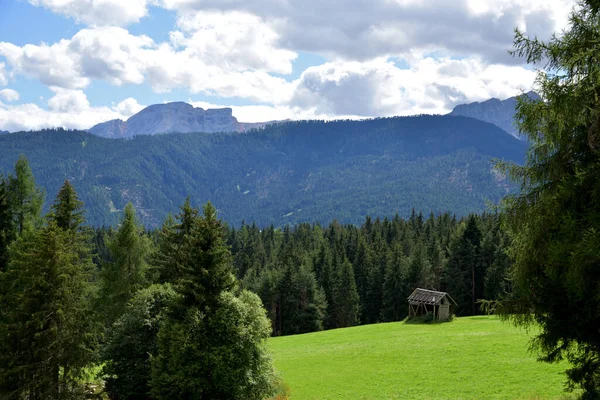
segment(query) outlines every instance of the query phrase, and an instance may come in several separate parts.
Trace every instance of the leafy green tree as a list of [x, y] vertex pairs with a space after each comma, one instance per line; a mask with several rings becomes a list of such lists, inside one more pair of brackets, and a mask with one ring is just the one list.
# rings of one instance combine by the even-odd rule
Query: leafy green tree
[[237, 296], [230, 292], [222, 292], [219, 296], [212, 313], [206, 313], [195, 307], [187, 308], [183, 318], [178, 320], [168, 319], [160, 329], [158, 335], [158, 355], [152, 359], [152, 371], [151, 390], [152, 396], [158, 400], [175, 399], [251, 399], [261, 400], [273, 394], [275, 377], [266, 343], [270, 333], [270, 325], [261, 302], [257, 295], [247, 291], [243, 291]]
[[151, 364], [151, 357], [157, 355], [157, 335], [162, 322], [165, 316], [164, 312], [170, 302], [174, 301], [176, 294], [169, 284], [163, 285], [153, 285], [137, 292], [128, 304], [124, 313], [114, 324], [102, 353], [102, 357], [105, 363], [102, 372], [106, 385], [106, 390], [113, 399], [147, 400], [150, 394]]
[[15, 165], [15, 176], [9, 176], [9, 200], [15, 220], [17, 234], [21, 235], [25, 229], [39, 227], [42, 221], [41, 215], [44, 197], [43, 192], [36, 187], [34, 176], [25, 157], [21, 154]]
[[596, 0], [580, 1], [571, 16], [569, 26], [562, 34], [545, 42], [516, 33], [514, 54], [541, 68], [537, 78], [537, 90], [543, 100], [532, 100], [523, 95], [518, 104], [517, 120], [521, 131], [531, 142], [525, 166], [505, 165], [513, 179], [521, 184], [521, 191], [507, 199], [506, 208], [512, 241], [510, 253], [515, 262], [512, 272], [513, 296], [502, 302], [496, 310], [503, 316], [520, 325], [539, 325], [540, 329], [533, 342], [541, 353], [544, 361], [553, 362], [566, 357], [573, 365], [567, 372], [571, 387], [582, 386], [586, 398], [600, 398], [600, 298], [597, 293], [600, 283], [600, 147], [600, 3]]
[[[85, 243], [80, 226], [76, 225], [65, 228], [58, 225], [56, 218], [51, 213], [46, 227], [39, 230], [25, 229], [19, 238], [10, 248], [10, 263], [7, 271], [1, 275], [2, 296], [0, 300], [3, 312], [0, 328], [4, 346], [0, 355], [0, 394], [7, 399], [65, 399], [81, 396], [79, 382], [82, 377], [84, 368], [94, 359], [97, 336], [96, 324], [90, 306], [90, 286], [89, 282], [92, 265], [90, 248]], [[62, 209], [60, 195], [52, 209]], [[79, 205], [75, 195], [72, 210], [77, 210]]]
[[128, 203], [125, 208], [121, 224], [115, 234], [108, 239], [107, 246], [109, 250], [111, 261], [105, 265], [101, 272], [101, 285], [100, 294], [103, 313], [106, 317], [106, 321], [109, 326], [123, 313], [127, 304], [136, 292], [146, 286], [147, 282], [146, 274], [148, 269], [147, 261], [151, 252], [151, 241], [144, 233], [137, 220], [135, 210], [132, 204]]
[[193, 221], [179, 251], [183, 251], [182, 259], [186, 261], [181, 267], [181, 276], [176, 282], [174, 287], [180, 297], [169, 309], [167, 317], [158, 334], [158, 354], [152, 360], [151, 394], [157, 399], [185, 399], [228, 398], [261, 399], [272, 393], [274, 380], [273, 372], [265, 341], [272, 329], [260, 299], [254, 294], [243, 290], [237, 297], [233, 292], [237, 284], [233, 274], [231, 253], [225, 243], [226, 228], [217, 217], [215, 208], [208, 202], [204, 207], [204, 215]]

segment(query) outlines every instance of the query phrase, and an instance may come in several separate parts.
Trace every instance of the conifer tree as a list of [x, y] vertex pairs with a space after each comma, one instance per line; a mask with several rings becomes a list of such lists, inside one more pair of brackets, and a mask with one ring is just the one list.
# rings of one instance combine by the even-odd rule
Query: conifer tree
[[563, 32], [547, 41], [527, 37], [521, 32], [516, 33], [513, 53], [539, 69], [535, 89], [542, 98], [536, 101], [523, 95], [518, 103], [516, 119], [520, 130], [529, 139], [530, 147], [525, 165], [506, 165], [511, 177], [521, 185], [521, 190], [507, 200], [507, 223], [512, 241], [509, 253], [514, 260], [512, 297], [504, 300], [496, 311], [518, 324], [539, 326], [540, 330], [533, 343], [542, 354], [545, 361], [554, 362], [566, 357], [573, 367], [567, 373], [571, 387], [581, 386], [584, 390], [584, 398], [594, 399], [600, 397], [600, 298], [597, 291], [600, 286], [600, 180], [600, 17], [600, 3], [596, 0], [580, 1], [570, 17], [568, 26]]
[[160, 283], [175, 283], [182, 277], [184, 273], [182, 269], [185, 264], [190, 262], [184, 258], [190, 256], [184, 247], [189, 245], [189, 238], [198, 221], [199, 210], [191, 205], [189, 196], [180, 208], [180, 212], [175, 216], [175, 220], [169, 215], [163, 224], [158, 242], [158, 248], [152, 261], [154, 269]]
[[349, 261], [345, 258], [341, 264], [338, 273], [337, 281], [334, 287], [334, 306], [333, 310], [334, 326], [338, 328], [357, 325], [359, 321], [359, 303], [360, 299], [357, 291], [354, 277], [353, 268]]
[[408, 286], [408, 259], [404, 256], [401, 247], [397, 245], [393, 252], [392, 259], [386, 270], [385, 279], [383, 287], [383, 295], [382, 318], [385, 321], [401, 321], [407, 314], [407, 299], [411, 290]]
[[109, 327], [124, 311], [127, 304], [136, 292], [147, 285], [147, 261], [150, 255], [151, 249], [150, 239], [144, 234], [137, 220], [134, 206], [129, 202], [125, 208], [121, 223], [114, 236], [108, 239], [107, 245], [112, 261], [104, 266], [101, 272], [101, 286], [100, 293], [103, 313], [106, 317], [106, 322]]
[[243, 290], [238, 296], [233, 293], [236, 283], [233, 273], [231, 254], [225, 242], [226, 228], [217, 217], [215, 208], [208, 202], [204, 207], [204, 215], [192, 223], [179, 251], [186, 252], [182, 255], [181, 276], [173, 286], [180, 298], [169, 309], [166, 320], [159, 330], [157, 356], [152, 359], [151, 389], [152, 396], [157, 399], [185, 399], [226, 398], [263, 399], [272, 393], [274, 378], [271, 361], [265, 343], [271, 328], [261, 301], [255, 294]]
[[[4, 346], [0, 359], [0, 394], [6, 399], [65, 399], [80, 395], [81, 388], [79, 382], [84, 369], [94, 358], [96, 345], [96, 325], [90, 306], [90, 273], [92, 268], [91, 251], [85, 243], [80, 225], [59, 226], [55, 216], [50, 214], [47, 226], [39, 230], [25, 229], [18, 240], [10, 247], [10, 261], [8, 269], [1, 278], [4, 291], [1, 301], [3, 312], [0, 328]], [[70, 220], [77, 219], [75, 215], [79, 205], [75, 195]], [[59, 195], [52, 209], [67, 209]], [[66, 184], [62, 189], [69, 191]]]
[[15, 239], [15, 228], [12, 211], [10, 205], [8, 188], [8, 184], [3, 175], [0, 175], [0, 273], [6, 270], [8, 263], [8, 250], [9, 244]]
[[15, 219], [16, 230], [18, 235], [22, 234], [24, 230], [31, 228], [39, 227], [42, 221], [41, 215], [44, 195], [42, 191], [36, 187], [35, 180], [26, 158], [21, 155], [15, 165], [15, 176], [9, 176], [9, 196], [10, 206]]

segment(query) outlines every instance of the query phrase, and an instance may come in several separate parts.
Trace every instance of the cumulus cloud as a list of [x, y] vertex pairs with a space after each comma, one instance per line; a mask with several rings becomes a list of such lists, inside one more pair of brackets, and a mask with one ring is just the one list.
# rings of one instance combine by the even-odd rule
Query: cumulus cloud
[[332, 62], [309, 68], [302, 74], [297, 84], [290, 106], [313, 111], [317, 115], [366, 117], [428, 113], [432, 114], [449, 112], [455, 105], [466, 102], [484, 100], [492, 97], [505, 98], [517, 95], [523, 90], [531, 90], [536, 73], [521, 66], [488, 65], [476, 58], [454, 60], [449, 58], [439, 59], [426, 57], [419, 58], [406, 68], [399, 68], [390, 60], [380, 59], [365, 63], [353, 62]]
[[[228, 51], [223, 51], [221, 47], [227, 49], [229, 37], [224, 34], [214, 38], [222, 41], [203, 47], [202, 40], [194, 36], [179, 36], [176, 43], [155, 43], [150, 37], [133, 35], [123, 28], [113, 27], [100, 27], [81, 30], [70, 39], [64, 39], [54, 44], [26, 45], [21, 47], [5, 42], [0, 42], [0, 55], [4, 56], [15, 72], [35, 77], [48, 86], [70, 89], [82, 89], [88, 86], [92, 79], [104, 80], [114, 85], [149, 83], [156, 92], [167, 92], [175, 88], [187, 88], [193, 93], [203, 93], [227, 97], [237, 96], [262, 101], [277, 101], [290, 95], [289, 85], [284, 79], [270, 75], [269, 70], [279, 71], [290, 70], [294, 53], [283, 51], [278, 53], [267, 44], [270, 38], [260, 34], [254, 35], [254, 39], [247, 39], [257, 47], [244, 56], [242, 48], [248, 45], [241, 37], [234, 40], [240, 48], [238, 55]], [[245, 68], [242, 60], [263, 49], [271, 54], [252, 59]], [[179, 48], [184, 41], [188, 47]]]
[[292, 62], [297, 56], [296, 52], [276, 47], [279, 36], [276, 32], [257, 16], [242, 12], [221, 12], [207, 11], [181, 15], [178, 19], [177, 23], [181, 31], [172, 32], [173, 42], [192, 51], [201, 59], [211, 59], [231, 70], [241, 70], [256, 69], [284, 74], [292, 73]]
[[62, 127], [72, 129], [87, 129], [98, 123], [114, 119], [127, 119], [130, 115], [132, 108], [144, 108], [136, 100], [129, 98], [111, 107], [95, 107], [91, 106], [85, 94], [80, 90], [69, 90], [57, 88], [51, 88], [56, 94], [48, 100], [48, 110], [32, 103], [9, 105], [0, 102], [0, 129], [9, 131], [36, 130], [51, 127]]
[[18, 92], [12, 89], [2, 89], [4, 90], [0, 90], [0, 98], [1, 98], [8, 102], [13, 102], [19, 100], [20, 96]]
[[217, 10], [233, 12], [242, 10], [262, 18], [279, 36], [279, 42], [283, 47], [322, 54], [335, 58], [365, 60], [408, 52], [417, 49], [441, 50], [462, 55], [478, 56], [486, 60], [510, 62], [506, 52], [512, 46], [513, 30], [516, 26], [540, 37], [549, 37], [552, 32], [561, 30], [566, 24], [569, 10], [575, 5], [575, 0], [552, 0], [541, 2], [537, 0], [459, 0], [455, 1], [437, 0], [352, 0], [334, 1], [312, 0], [299, 1], [267, 0], [161, 0], [160, 5], [187, 15], [195, 11]]
[[130, 97], [122, 101], [112, 108], [123, 116], [128, 117], [142, 110], [145, 107], [142, 105], [140, 105], [136, 99]]
[[121, 26], [137, 22], [148, 13], [147, 7], [151, 1], [145, 0], [29, 0], [29, 4], [46, 8], [56, 13], [75, 19], [76, 21], [91, 25], [114, 25]]

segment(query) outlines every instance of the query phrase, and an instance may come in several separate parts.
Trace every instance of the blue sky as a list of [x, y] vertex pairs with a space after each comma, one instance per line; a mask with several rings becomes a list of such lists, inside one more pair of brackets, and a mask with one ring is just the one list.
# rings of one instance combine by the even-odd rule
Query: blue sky
[[506, 98], [532, 88], [534, 70], [509, 56], [514, 27], [543, 38], [565, 27], [572, 0], [490, 0], [483, 2], [476, 0], [228, 0], [0, 0], [0, 129], [12, 131], [57, 126], [85, 129], [101, 121], [117, 118], [125, 119], [149, 104], [183, 100], [204, 108], [229, 105], [240, 122], [293, 118], [351, 118], [448, 112], [457, 104], [495, 97]]

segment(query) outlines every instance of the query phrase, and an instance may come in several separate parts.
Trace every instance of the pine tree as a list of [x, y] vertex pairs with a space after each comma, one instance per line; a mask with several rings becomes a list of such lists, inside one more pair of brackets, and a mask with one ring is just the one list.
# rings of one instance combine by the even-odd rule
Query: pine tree
[[334, 326], [338, 328], [357, 325], [359, 321], [359, 305], [360, 299], [357, 291], [354, 277], [353, 268], [347, 258], [344, 258], [338, 271], [338, 276], [333, 295], [334, 299], [334, 305], [333, 312], [331, 316], [334, 322]]
[[21, 235], [26, 229], [39, 227], [42, 221], [41, 215], [44, 195], [42, 191], [36, 187], [34, 177], [26, 158], [21, 155], [15, 165], [15, 176], [9, 176], [9, 201], [15, 220], [17, 234]]
[[405, 318], [407, 314], [407, 299], [410, 293], [407, 280], [409, 264], [407, 257], [404, 256], [401, 247], [397, 245], [393, 252], [392, 259], [386, 270], [385, 279], [383, 287], [383, 295], [382, 318], [385, 321], [399, 321]]
[[143, 232], [137, 220], [135, 210], [132, 204], [128, 203], [125, 208], [120, 227], [112, 237], [108, 239], [107, 244], [112, 261], [104, 266], [101, 272], [101, 287], [100, 291], [101, 307], [106, 318], [107, 327], [111, 325], [124, 311], [127, 304], [136, 292], [149, 284], [146, 276], [148, 268], [147, 262], [151, 251], [151, 241]]
[[12, 211], [10, 205], [9, 199], [8, 184], [3, 175], [0, 175], [0, 273], [6, 270], [8, 263], [8, 248], [16, 236], [15, 228]]
[[[61, 399], [71, 398], [79, 393], [81, 388], [79, 383], [84, 369], [94, 358], [97, 338], [96, 327], [89, 300], [91, 292], [90, 279], [92, 266], [91, 253], [80, 225], [60, 226], [52, 213], [46, 227], [39, 230], [25, 229], [18, 240], [10, 248], [10, 262], [7, 272], [3, 274], [1, 284], [4, 291], [1, 301], [3, 312], [0, 330], [5, 346], [0, 357], [0, 393], [4, 398]], [[65, 209], [60, 195], [52, 209]], [[74, 212], [70, 217], [76, 219]], [[79, 207], [70, 207], [74, 211]]]
[[530, 147], [525, 165], [504, 165], [514, 180], [521, 184], [521, 190], [506, 200], [507, 224], [513, 239], [509, 253], [514, 260], [514, 268], [512, 272], [513, 296], [505, 300], [496, 310], [505, 317], [519, 324], [540, 326], [540, 330], [533, 342], [545, 361], [554, 362], [566, 357], [573, 366], [567, 373], [571, 387], [579, 386], [584, 389], [584, 398], [598, 398], [600, 394], [600, 298], [597, 291], [600, 286], [600, 181], [600, 19], [600, 3], [596, 0], [581, 0], [571, 15], [568, 27], [560, 34], [545, 42], [516, 33], [514, 53], [539, 69], [535, 88], [543, 100], [533, 100], [523, 95], [518, 103], [516, 119], [520, 130], [529, 139]]
[[157, 356], [152, 359], [151, 390], [152, 396], [158, 400], [178, 398], [182, 399], [229, 398], [262, 399], [273, 393], [274, 375], [265, 342], [269, 335], [271, 327], [260, 299], [254, 294], [244, 291], [237, 295], [232, 292], [237, 283], [233, 274], [231, 253], [225, 242], [226, 226], [217, 218], [215, 208], [208, 202], [204, 207], [204, 215], [189, 226], [189, 234], [184, 236], [181, 247], [182, 255], [181, 276], [173, 286], [180, 297], [169, 309], [165, 323], [159, 328]]
[[160, 234], [157, 251], [152, 261], [154, 274], [158, 276], [159, 283], [175, 283], [182, 277], [184, 273], [182, 269], [185, 264], [189, 263], [189, 259], [184, 259], [190, 255], [185, 249], [185, 246], [189, 246], [189, 237], [197, 225], [199, 210], [191, 205], [189, 196], [185, 201], [184, 205], [180, 207], [180, 212], [175, 216], [175, 220], [169, 215], [163, 225]]

